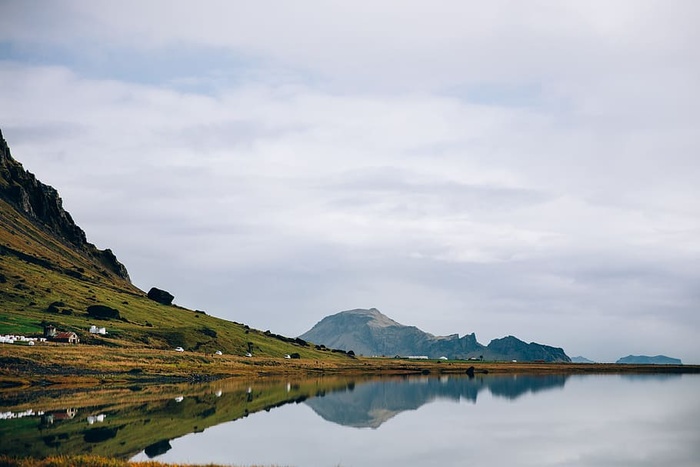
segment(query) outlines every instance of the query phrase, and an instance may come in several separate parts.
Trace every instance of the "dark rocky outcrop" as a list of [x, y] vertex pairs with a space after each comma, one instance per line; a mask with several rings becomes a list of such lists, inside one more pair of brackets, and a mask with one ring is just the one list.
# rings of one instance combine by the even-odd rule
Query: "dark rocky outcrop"
[[170, 450], [172, 447], [170, 444], [168, 438], [163, 440], [159, 441], [146, 447], [144, 451], [150, 460], [155, 457], [163, 454]]
[[499, 339], [495, 339], [491, 341], [485, 350], [484, 354], [485, 358], [489, 359], [529, 361], [564, 362], [569, 362], [570, 358], [565, 353], [563, 349], [535, 343], [526, 343], [513, 336], [509, 336]]
[[550, 362], [569, 362], [569, 358], [562, 349], [534, 343], [528, 344], [512, 336], [492, 341], [487, 347], [477, 342], [474, 332], [461, 337], [457, 334], [446, 336], [435, 336], [425, 332], [414, 326], [405, 326], [387, 317], [376, 309], [367, 309], [358, 309], [341, 312], [323, 319], [300, 337], [315, 344], [343, 350], [353, 350], [356, 354], [369, 355], [399, 356], [424, 355], [434, 359], [443, 356], [453, 359], [484, 358], [491, 360], [510, 360], [529, 361], [542, 360]]
[[36, 225], [49, 232], [76, 251], [89, 258], [120, 278], [130, 282], [127, 270], [123, 264], [119, 262], [111, 250], [100, 250], [87, 241], [86, 234], [74, 221], [70, 214], [63, 208], [62, 201], [56, 189], [41, 182], [31, 173], [25, 170], [22, 165], [11, 156], [10, 150], [0, 131], [0, 198], [7, 202]]
[[73, 314], [73, 310], [67, 307], [63, 302], [59, 301], [55, 301], [47, 306], [46, 312], [53, 313], [60, 313], [65, 315], [69, 315]]
[[85, 430], [83, 438], [85, 442], [90, 443], [98, 443], [106, 441], [112, 438], [116, 437], [119, 427], [100, 427], [96, 428]]
[[118, 310], [104, 305], [92, 305], [87, 308], [88, 315], [94, 318], [105, 319], [120, 319], [120, 314]]
[[152, 287], [147, 294], [148, 298], [164, 305], [171, 305], [174, 298], [174, 296], [168, 292], [164, 290], [159, 289], [155, 287]]

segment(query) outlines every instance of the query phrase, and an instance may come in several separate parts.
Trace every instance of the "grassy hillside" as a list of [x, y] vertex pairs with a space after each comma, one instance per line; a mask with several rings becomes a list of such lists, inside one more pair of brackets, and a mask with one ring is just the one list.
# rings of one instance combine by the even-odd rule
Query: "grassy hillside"
[[[52, 324], [60, 330], [77, 332], [82, 344], [170, 349], [180, 346], [187, 350], [210, 353], [220, 350], [227, 354], [243, 355], [250, 350], [257, 356], [282, 357], [286, 354], [298, 353], [303, 358], [340, 358], [339, 354], [316, 350], [311, 346], [296, 342], [288, 342], [238, 323], [231, 322], [175, 306], [162, 305], [147, 298], [146, 294], [74, 248], [15, 210], [9, 203], [0, 198], [0, 334], [41, 335], [45, 324]], [[98, 320], [87, 315], [88, 306], [100, 304], [117, 309], [120, 315], [118, 319]], [[89, 335], [88, 330], [92, 324], [107, 328], [108, 336]]]

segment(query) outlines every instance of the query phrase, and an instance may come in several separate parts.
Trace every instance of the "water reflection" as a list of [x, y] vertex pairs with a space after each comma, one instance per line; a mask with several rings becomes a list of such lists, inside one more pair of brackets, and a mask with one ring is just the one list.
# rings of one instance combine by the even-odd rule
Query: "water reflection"
[[568, 377], [564, 375], [510, 375], [506, 376], [488, 376], [471, 378], [443, 376], [439, 378], [411, 377], [371, 381], [357, 387], [349, 385], [346, 391], [336, 391], [323, 397], [308, 400], [304, 402], [324, 419], [344, 426], [377, 428], [400, 412], [417, 409], [427, 403], [440, 399], [476, 403], [479, 392], [488, 389], [491, 394], [513, 400], [525, 394], [563, 387]]
[[170, 440], [192, 433], [200, 433], [212, 426], [246, 417], [253, 413], [292, 403], [300, 403], [308, 398], [347, 387], [348, 383], [345, 379], [328, 378], [299, 381], [262, 380], [248, 381], [225, 381], [203, 385], [139, 386], [101, 391], [76, 392], [57, 397], [40, 393], [6, 393], [0, 408], [0, 454], [39, 457], [57, 454], [82, 454], [89, 453], [121, 458], [129, 458], [142, 451], [149, 457], [161, 455], [170, 449]]
[[629, 377], [614, 376], [514, 375], [503, 376], [481, 375], [470, 379], [465, 377], [321, 378], [306, 380], [233, 380], [200, 385], [144, 386], [62, 394], [3, 393], [0, 403], [0, 455], [43, 457], [52, 454], [95, 454], [126, 459], [151, 459], [173, 462], [296, 465], [462, 465], [470, 462], [503, 465], [645, 465], [636, 458], [673, 460], [672, 465], [699, 465], [700, 430], [695, 420], [700, 416], [700, 377], [670, 375]]
[[[22, 407], [14, 418], [9, 410], [0, 425], [0, 454], [41, 457], [52, 454], [70, 454], [89, 453], [124, 458], [129, 458], [142, 451], [150, 458], [166, 453], [171, 449], [170, 440], [192, 433], [200, 433], [212, 426], [246, 417], [261, 410], [267, 411], [291, 403], [305, 403], [324, 419], [346, 426], [376, 428], [400, 412], [415, 409], [436, 399], [465, 400], [475, 403], [480, 392], [487, 389], [494, 395], [514, 399], [524, 394], [564, 386], [567, 376], [553, 376], [453, 377], [400, 377], [376, 380], [335, 378], [292, 381], [283, 380], [227, 381], [208, 385], [134, 386], [115, 391], [93, 391], [88, 394], [75, 393], [61, 399], [49, 398], [35, 400], [31, 408]], [[17, 399], [28, 399], [26, 395]]]

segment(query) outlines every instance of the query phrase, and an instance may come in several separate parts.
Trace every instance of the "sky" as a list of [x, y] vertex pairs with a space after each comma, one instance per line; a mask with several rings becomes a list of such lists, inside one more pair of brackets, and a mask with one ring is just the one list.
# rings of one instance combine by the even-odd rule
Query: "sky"
[[398, 322], [438, 335], [475, 333], [482, 344], [506, 335], [563, 348], [570, 355], [606, 362], [631, 354], [667, 355], [700, 364], [700, 27], [700, 3], [693, 1], [351, 1], [16, 1], [0, 0], [0, 127], [14, 157], [43, 182], [57, 188], [68, 211], [97, 247], [112, 249], [141, 290], [158, 287], [173, 293], [176, 304], [288, 336], [301, 335], [324, 317], [347, 309], [375, 307]]

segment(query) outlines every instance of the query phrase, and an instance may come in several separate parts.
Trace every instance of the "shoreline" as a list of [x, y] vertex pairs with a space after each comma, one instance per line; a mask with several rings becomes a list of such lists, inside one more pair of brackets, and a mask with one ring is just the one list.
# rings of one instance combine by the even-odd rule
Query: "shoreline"
[[0, 349], [0, 392], [41, 387], [74, 389], [117, 384], [157, 384], [206, 382], [232, 378], [255, 378], [293, 376], [303, 377], [328, 376], [452, 375], [469, 374], [561, 374], [569, 375], [584, 374], [700, 374], [700, 365], [673, 365], [594, 363], [507, 362], [448, 360], [412, 360], [400, 358], [367, 357], [320, 359], [291, 359], [264, 357], [218, 356], [194, 352], [177, 352], [147, 348], [117, 348], [93, 346], [31, 347], [3, 345]]
[[[15, 467], [60, 467], [80, 464], [85, 467], [191, 467], [198, 464], [132, 463], [128, 461], [137, 453], [164, 440], [169, 440], [287, 404], [294, 404], [332, 392], [352, 391], [358, 385], [379, 379], [383, 381], [433, 382], [440, 386], [449, 379], [476, 389], [520, 382], [530, 389], [560, 387], [572, 376], [616, 375], [612, 378], [633, 378], [645, 375], [652, 379], [680, 378], [682, 374], [700, 374], [700, 365], [646, 365], [453, 361], [382, 358], [364, 358], [333, 360], [227, 357], [215, 360], [195, 354], [179, 353], [172, 364], [172, 352], [132, 348], [115, 356], [115, 361], [101, 359], [113, 356], [109, 348], [66, 348], [64, 353], [56, 355], [54, 349], [33, 354], [9, 352], [0, 346], [0, 406], [20, 418], [49, 415], [58, 417], [68, 415], [55, 431], [48, 434], [35, 431], [39, 421], [30, 426], [22, 421], [8, 428], [15, 437], [9, 447], [21, 441], [37, 443], [32, 453], [5, 449], [4, 457], [0, 455], [0, 464]], [[45, 441], [60, 443], [83, 439], [86, 433], [103, 433], [121, 431], [121, 438], [106, 437], [99, 453], [65, 445], [61, 454]], [[97, 428], [86, 426], [86, 419], [107, 414], [108, 424]], [[120, 358], [137, 358], [138, 366], [125, 367]], [[68, 365], [80, 351], [88, 357]], [[173, 408], [177, 408], [178, 423], [173, 424]], [[139, 415], [137, 408], [148, 407], [146, 415]], [[207, 367], [209, 373], [190, 373]], [[20, 375], [21, 370], [37, 372]], [[214, 467], [225, 464], [205, 464]]]

